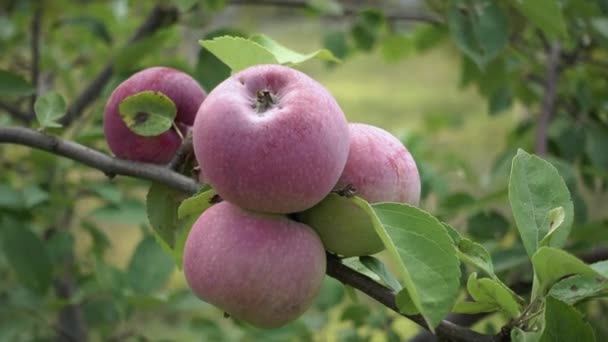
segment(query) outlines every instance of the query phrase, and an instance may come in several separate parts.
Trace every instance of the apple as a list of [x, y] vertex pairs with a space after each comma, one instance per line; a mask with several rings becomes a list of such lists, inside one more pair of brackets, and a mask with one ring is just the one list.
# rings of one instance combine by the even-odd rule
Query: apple
[[348, 124], [341, 109], [333, 97], [324, 87], [302, 72], [281, 65], [257, 65], [237, 73], [220, 84], [212, 91], [201, 106], [193, 127], [193, 144], [195, 155], [205, 179], [221, 197], [243, 208], [256, 211], [275, 213], [292, 213], [307, 209], [318, 203], [333, 189], [344, 167], [348, 153], [349, 137]]
[[397, 202], [418, 205], [421, 192], [421, 183], [419, 173], [414, 159], [405, 146], [396, 138], [388, 132], [378, 127], [357, 123], [350, 123], [350, 145], [348, 158], [344, 169], [335, 187], [338, 191], [352, 185], [355, 194], [371, 203], [386, 202]]
[[263, 328], [273, 328], [281, 326], [299, 317], [312, 303], [320, 289], [326, 268], [326, 260], [324, 248], [317, 234], [307, 225], [290, 220], [285, 215], [259, 213], [244, 210], [226, 201], [222, 201], [203, 212], [194, 224], [185, 243], [183, 263], [186, 280], [193, 291], [199, 298], [223, 310], [231, 316], [255, 326]]
[[[344, 192], [359, 196], [370, 203], [387, 202], [397, 202], [415, 205], [419, 203], [421, 187], [420, 178], [415, 161], [412, 156], [399, 140], [383, 129], [365, 124], [350, 123], [350, 143], [349, 154], [345, 168], [335, 188], [339, 192]], [[336, 194], [332, 194], [313, 208], [298, 214], [298, 219], [316, 230], [327, 250], [346, 257], [369, 255], [379, 252], [385, 248], [381, 240], [375, 232], [372, 221], [365, 210], [354, 201]]]
[[166, 67], [150, 67], [134, 74], [117, 86], [110, 96], [106, 104], [104, 114], [104, 133], [110, 149], [116, 157], [129, 160], [159, 164], [163, 164], [169, 162], [182, 142], [181, 138], [174, 128], [156, 136], [141, 136], [135, 133], [128, 128], [120, 115], [119, 108], [120, 103], [127, 97], [143, 91], [159, 91], [173, 101], [177, 109], [175, 123], [180, 129], [182, 134], [186, 133], [188, 127], [192, 126], [199, 107], [207, 95], [202, 87], [190, 76], [180, 71]]

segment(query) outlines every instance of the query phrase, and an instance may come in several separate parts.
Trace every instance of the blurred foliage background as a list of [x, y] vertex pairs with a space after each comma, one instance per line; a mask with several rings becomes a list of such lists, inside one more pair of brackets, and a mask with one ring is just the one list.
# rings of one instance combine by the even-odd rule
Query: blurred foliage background
[[[200, 47], [197, 40], [227, 34], [244, 36], [261, 32], [297, 51], [308, 52], [325, 46], [344, 61], [337, 65], [314, 60], [300, 68], [331, 90], [350, 120], [378, 125], [399, 137], [415, 156], [423, 178], [423, 207], [491, 249], [497, 271], [506, 283], [529, 285], [531, 274], [508, 207], [507, 186], [511, 158], [519, 147], [547, 157], [566, 179], [576, 206], [576, 222], [568, 249], [583, 255], [607, 243], [608, 128], [607, 94], [608, 54], [608, 3], [603, 0], [524, 1], [452, 0], [356, 1], [288, 1], [173, 0], [165, 2], [114, 0], [3, 1], [0, 8], [0, 125], [37, 125], [32, 119], [31, 93], [58, 92], [70, 106], [110, 62], [110, 70], [98, 93], [69, 127], [52, 132], [108, 153], [101, 126], [104, 103], [115, 85], [138, 70], [153, 65], [173, 66], [194, 76], [208, 91], [226, 76], [226, 68]], [[105, 175], [76, 163], [22, 147], [0, 146], [0, 341], [92, 340], [97, 341], [398, 341], [417, 335], [417, 326], [327, 276], [316, 304], [302, 318], [283, 328], [270, 331], [257, 330], [223, 317], [220, 311], [196, 299], [186, 287], [183, 275], [150, 235], [145, 210], [146, 182], [122, 178], [110, 180]], [[608, 339], [607, 302], [584, 305], [600, 341]], [[157, 5], [163, 10], [158, 28], [133, 43], [128, 41]], [[476, 323], [476, 329], [494, 333], [505, 321], [498, 313]]]

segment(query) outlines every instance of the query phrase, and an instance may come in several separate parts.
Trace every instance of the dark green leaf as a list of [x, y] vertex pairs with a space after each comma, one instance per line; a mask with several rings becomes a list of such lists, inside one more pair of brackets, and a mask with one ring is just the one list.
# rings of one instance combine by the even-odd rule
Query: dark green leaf
[[175, 248], [175, 230], [177, 229], [178, 215], [178, 207], [180, 204], [180, 193], [164, 185], [157, 183], [153, 183], [150, 187], [146, 199], [146, 211], [149, 222], [153, 229], [164, 242], [171, 248]]
[[508, 40], [508, 24], [506, 15], [504, 11], [497, 2], [490, 0], [455, 0], [451, 2], [447, 17], [448, 26], [453, 37], [457, 45], [462, 51], [473, 59], [481, 69], [489, 62], [497, 56], [506, 45]]
[[567, 35], [566, 27], [559, 0], [520, 0], [513, 2], [514, 6], [520, 10], [531, 22], [539, 28], [551, 38], [565, 38]]
[[0, 231], [1, 236], [2, 250], [7, 261], [15, 273], [20, 282], [26, 287], [39, 294], [44, 294], [48, 289], [51, 283], [52, 277], [52, 268], [49, 255], [45, 245], [39, 237], [35, 234], [26, 226], [5, 216], [2, 221], [2, 228]]
[[19, 75], [7, 70], [0, 69], [0, 96], [24, 96], [33, 94], [35, 90], [29, 82]]
[[398, 292], [403, 288], [399, 283], [386, 267], [383, 262], [376, 258], [371, 256], [360, 256], [359, 259], [363, 265], [380, 277], [380, 278], [384, 283], [386, 285], [394, 291]]
[[546, 300], [545, 307], [545, 326], [539, 342], [562, 342], [581, 341], [590, 342], [595, 341], [594, 333], [589, 323], [585, 321], [584, 317], [573, 307], [553, 297], [549, 296]]
[[30, 209], [48, 200], [49, 196], [48, 192], [41, 189], [38, 185], [33, 184], [25, 187], [22, 193], [25, 206]]
[[352, 27], [351, 32], [352, 35], [357, 47], [362, 50], [369, 51], [373, 48], [379, 36], [385, 21], [384, 15], [380, 12], [376, 10], [366, 10], [359, 13], [359, 17]]
[[327, 50], [331, 51], [334, 56], [339, 59], [343, 59], [347, 56], [349, 52], [349, 48], [346, 34], [341, 31], [331, 31], [326, 33], [323, 39], [323, 45]]
[[[198, 58], [193, 77], [194, 76], [197, 80], [207, 91], [211, 91], [216, 86], [230, 76], [231, 71], [229, 67], [208, 50], [203, 48], [199, 52]], [[228, 35], [238, 37], [245, 37], [244, 33], [231, 29], [219, 29], [206, 34], [203, 39], [208, 40], [218, 37]]]
[[476, 240], [486, 241], [487, 240], [500, 240], [508, 231], [509, 227], [509, 223], [505, 217], [499, 212], [494, 210], [486, 211], [479, 212], [468, 218], [467, 227], [467, 231], [470, 236]]
[[34, 107], [36, 117], [41, 127], [46, 128], [56, 128], [62, 126], [57, 120], [66, 114], [66, 104], [62, 96], [55, 92], [50, 92], [37, 98]]
[[145, 224], [147, 223], [145, 206], [140, 201], [129, 199], [123, 201], [119, 206], [115, 205], [108, 205], [98, 208], [93, 211], [92, 216], [94, 219], [108, 223], [120, 223], [136, 225], [141, 224]]
[[151, 235], [146, 235], [140, 242], [135, 250], [128, 267], [127, 279], [130, 286], [135, 291], [148, 294], [163, 288], [167, 282], [174, 268], [174, 261], [166, 254], [163, 251]]
[[172, 127], [177, 111], [175, 103], [168, 97], [160, 92], [150, 91], [145, 91], [126, 97], [119, 105], [120, 115], [128, 128], [139, 136], [156, 136], [168, 131]]
[[355, 326], [360, 326], [366, 323], [366, 321], [370, 314], [370, 311], [367, 305], [359, 304], [352, 304], [345, 308], [340, 318], [343, 322], [347, 320], [352, 321]]
[[564, 221], [558, 230], [553, 233], [548, 245], [554, 247], [560, 247], [564, 245], [570, 231], [573, 219], [573, 206], [567, 186], [554, 167], [549, 163], [520, 149], [513, 160], [509, 185], [509, 199], [517, 226], [528, 255], [532, 256], [539, 247], [541, 241], [550, 231], [552, 222], [551, 211], [558, 207], [563, 207], [565, 215]]
[[323, 312], [324, 312], [337, 305], [343, 300], [345, 293], [342, 284], [338, 281], [332, 278], [328, 277], [324, 277], [320, 292], [319, 293], [314, 302], [316, 307]]
[[549, 292], [549, 296], [552, 296], [568, 304], [573, 305], [580, 301], [600, 296], [604, 296], [608, 295], [608, 278], [603, 277], [584, 275], [575, 275], [560, 281], [551, 287]]
[[598, 124], [590, 124], [585, 127], [586, 131], [586, 153], [589, 157], [594, 165], [601, 169], [608, 170], [608, 155], [606, 152], [606, 146], [608, 146], [608, 128]]

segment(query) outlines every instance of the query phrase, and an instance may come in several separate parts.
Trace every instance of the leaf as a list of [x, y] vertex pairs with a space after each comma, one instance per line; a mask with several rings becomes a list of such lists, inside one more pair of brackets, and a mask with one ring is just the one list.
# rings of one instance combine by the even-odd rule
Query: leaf
[[177, 111], [175, 103], [168, 97], [161, 92], [149, 91], [145, 91], [129, 96], [122, 100], [119, 106], [120, 115], [128, 128], [139, 136], [156, 136], [168, 131], [172, 127]]
[[319, 235], [326, 249], [332, 252], [348, 257], [374, 254], [383, 250], [384, 246], [382, 242], [374, 228], [374, 220], [364, 206], [368, 204], [362, 199], [354, 197], [348, 198], [331, 192], [325, 199], [310, 209], [298, 214], [298, 220], [312, 227]]
[[[199, 52], [197, 61], [193, 75], [196, 79], [207, 91], [211, 91], [213, 89], [220, 83], [229, 77], [231, 73], [231, 69], [207, 49], [200, 49]], [[227, 35], [239, 37], [244, 37], [244, 33], [228, 28], [223, 28], [208, 33], [204, 36], [204, 40], [208, 40], [214, 38]]]
[[596, 123], [594, 124], [589, 124], [585, 126], [586, 139], [585, 152], [593, 164], [599, 168], [604, 170], [608, 170], [608, 157], [604, 150], [608, 143], [608, 128]]
[[38, 185], [32, 184], [26, 186], [23, 190], [22, 194], [24, 203], [27, 208], [30, 209], [42, 203], [47, 201], [49, 198], [49, 193], [41, 189]]
[[258, 34], [250, 37], [250, 39], [264, 47], [271, 53], [272, 53], [279, 64], [297, 65], [312, 59], [318, 59], [333, 62], [340, 62], [340, 60], [333, 55], [329, 50], [325, 49], [318, 50], [307, 54], [302, 54], [294, 51], [282, 45], [265, 35]]
[[42, 240], [27, 227], [15, 220], [7, 218], [6, 215], [2, 221], [2, 229], [0, 229], [2, 248], [6, 260], [16, 275], [18, 280], [26, 287], [35, 292], [42, 295], [48, 290], [52, 280], [52, 265], [50, 261], [50, 257], [46, 247]]
[[590, 265], [592, 269], [593, 269], [600, 274], [607, 278], [608, 278], [608, 260], [603, 260], [605, 261], [600, 261], [592, 264]]
[[528, 331], [524, 331], [517, 327], [514, 327], [511, 331], [510, 335], [512, 342], [537, 342], [540, 338], [540, 332]]
[[551, 38], [564, 38], [567, 36], [567, 32], [563, 14], [558, 0], [517, 0], [513, 2], [514, 6], [536, 26]]
[[97, 183], [95, 184], [91, 184], [90, 187], [91, 190], [100, 197], [105, 200], [112, 204], [119, 205], [122, 201], [123, 196], [121, 191], [115, 184], [101, 183]]
[[456, 245], [458, 256], [460, 260], [487, 273], [490, 277], [496, 278], [493, 265], [490, 254], [482, 245], [462, 237], [459, 232], [447, 223], [442, 223], [442, 224]]
[[517, 226], [524, 245], [529, 256], [532, 256], [539, 247], [541, 240], [550, 232], [552, 220], [551, 210], [558, 207], [563, 207], [565, 216], [564, 220], [559, 229], [553, 233], [547, 244], [552, 247], [562, 247], [566, 241], [570, 231], [573, 219], [573, 206], [567, 186], [554, 166], [538, 157], [531, 155], [520, 149], [513, 159], [509, 185], [509, 199]]
[[347, 36], [345, 32], [341, 31], [330, 31], [325, 34], [323, 38], [323, 46], [333, 54], [336, 58], [341, 59], [345, 58], [349, 52], [349, 48], [347, 40]]
[[177, 210], [177, 216], [180, 220], [186, 218], [190, 216], [194, 216], [197, 218], [207, 209], [212, 206], [212, 199], [218, 194], [212, 189], [211, 189], [196, 194], [182, 201]]
[[520, 306], [518, 302], [511, 292], [506, 289], [499, 281], [488, 278], [483, 278], [477, 279], [477, 273], [472, 273], [469, 277], [467, 283], [467, 289], [472, 298], [479, 303], [485, 303], [495, 305], [496, 308], [501, 310], [511, 318], [515, 318], [519, 316], [520, 312]]
[[30, 95], [35, 93], [35, 90], [33, 86], [21, 76], [17, 74], [7, 70], [0, 69], [0, 96], [25, 96]]
[[275, 56], [263, 46], [253, 41], [239, 37], [223, 36], [208, 40], [200, 40], [199, 42], [203, 47], [209, 51], [225, 64], [230, 67], [233, 72], [237, 72], [251, 66], [262, 64], [277, 64], [278, 62]]
[[453, 313], [473, 314], [480, 313], [488, 313], [493, 312], [498, 310], [498, 307], [493, 303], [484, 302], [484, 303], [479, 302], [467, 301], [462, 301], [456, 303], [452, 310]]
[[363, 265], [380, 277], [384, 284], [386, 285], [394, 291], [398, 292], [403, 288], [382, 262], [378, 259], [374, 257], [370, 256], [360, 256], [359, 259]]
[[510, 223], [507, 220], [500, 212], [493, 210], [488, 211], [481, 211], [469, 217], [467, 221], [467, 232], [475, 241], [500, 240], [509, 230]]
[[549, 292], [549, 296], [552, 296], [570, 305], [576, 304], [581, 301], [599, 296], [604, 296], [608, 295], [608, 279], [601, 277], [585, 275], [575, 275], [560, 281], [551, 287]]
[[339, 1], [333, 0], [307, 0], [307, 6], [311, 9], [322, 15], [328, 15], [339, 16], [343, 14], [343, 10], [342, 6]]
[[137, 67], [138, 64], [144, 57], [155, 54], [161, 50], [163, 44], [170, 38], [173, 33], [171, 28], [160, 30], [150, 36], [143, 38], [131, 43], [120, 49], [114, 59], [114, 65], [116, 73], [126, 73]]
[[545, 293], [554, 284], [562, 278], [573, 275], [581, 275], [595, 277], [602, 277], [599, 273], [579, 259], [572, 255], [562, 250], [550, 247], [541, 247], [531, 258], [535, 273], [539, 281], [539, 290]]
[[540, 241], [540, 246], [549, 246], [552, 238], [555, 234], [556, 230], [561, 226], [564, 221], [565, 217], [565, 213], [563, 207], [558, 207], [550, 211], [548, 215], [549, 217], [549, 230], [546, 236]]
[[356, 198], [375, 220], [374, 227], [397, 266], [398, 274], [404, 288], [402, 292], [407, 291], [414, 305], [425, 319], [431, 329], [437, 326], [454, 305], [459, 289], [460, 270], [455, 248], [452, 240], [440, 222], [428, 213], [418, 208], [403, 204], [393, 203], [380, 203], [370, 206], [364, 201]]
[[545, 309], [545, 326], [539, 342], [562, 342], [581, 341], [590, 342], [595, 341], [594, 333], [589, 323], [585, 321], [582, 315], [573, 307], [553, 297], [549, 296], [546, 300]]
[[57, 128], [62, 126], [57, 120], [64, 116], [66, 112], [66, 104], [62, 96], [55, 92], [51, 91], [44, 95], [37, 98], [34, 107], [36, 117], [42, 128]]
[[171, 248], [175, 248], [175, 230], [177, 229], [178, 217], [178, 209], [180, 202], [181, 193], [159, 183], [153, 183], [149, 189], [146, 198], [146, 211], [149, 223], [153, 229], [164, 242]]
[[367, 51], [371, 51], [375, 44], [385, 23], [385, 18], [383, 14], [377, 10], [369, 9], [360, 12], [356, 22], [354, 24], [351, 29], [351, 33], [356, 45], [360, 50]]
[[162, 250], [151, 235], [145, 235], [136, 248], [128, 266], [127, 275], [127, 279], [130, 286], [135, 291], [148, 294], [163, 288], [167, 282], [174, 268], [174, 261], [166, 254]]
[[482, 69], [493, 59], [497, 56], [506, 45], [508, 41], [508, 28], [507, 17], [504, 11], [499, 4], [491, 0], [453, 0], [448, 10], [447, 19], [448, 27], [458, 47], [467, 55]]
[[361, 326], [365, 324], [370, 314], [370, 311], [367, 305], [354, 303], [356, 304], [352, 304], [345, 308], [340, 317], [340, 321], [352, 321], [355, 327]]

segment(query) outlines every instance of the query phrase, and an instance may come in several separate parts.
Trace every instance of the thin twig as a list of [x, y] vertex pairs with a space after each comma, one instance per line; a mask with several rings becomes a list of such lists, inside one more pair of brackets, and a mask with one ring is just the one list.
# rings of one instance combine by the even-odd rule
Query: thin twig
[[8, 127], [0, 126], [0, 143], [11, 143], [23, 145], [46, 151], [78, 161], [93, 168], [101, 170], [110, 177], [117, 175], [121, 175], [148, 180], [161, 183], [180, 191], [187, 193], [196, 193], [199, 189], [199, 184], [193, 180], [187, 177], [176, 173], [164, 167], [152, 164], [135, 162], [124, 160], [116, 159], [98, 151], [87, 147], [83, 145], [39, 132], [30, 129], [18, 127]]
[[[81, 162], [91, 167], [113, 175], [122, 175], [155, 181], [177, 190], [192, 194], [196, 193], [199, 189], [199, 183], [168, 168], [155, 165], [115, 159], [100, 152], [74, 142], [68, 141], [47, 135], [30, 129], [13, 127], [0, 127], [0, 143], [12, 143], [31, 147], [43, 150]], [[335, 256], [328, 254], [327, 259], [327, 274], [332, 277], [363, 292], [394, 311], [399, 312], [396, 305], [394, 293], [374, 280], [347, 267]], [[469, 329], [444, 320], [435, 329], [437, 336], [450, 341], [489, 342], [494, 340], [494, 336], [481, 334]], [[402, 315], [427, 328], [425, 321], [420, 315], [406, 315]]]
[[554, 41], [547, 52], [547, 66], [544, 87], [544, 93], [542, 101], [542, 105], [537, 125], [535, 150], [538, 155], [542, 156], [547, 153], [548, 127], [556, 107], [557, 91], [557, 87], [559, 79], [559, 74], [558, 69], [560, 61], [560, 52], [561, 50], [559, 42]]
[[38, 90], [39, 72], [39, 55], [40, 37], [42, 13], [42, 3], [37, 3], [34, 11], [31, 24], [31, 82], [34, 92], [31, 96], [30, 101], [30, 113], [28, 116], [29, 120], [33, 119], [34, 107], [35, 102], [37, 97]]
[[[300, 9], [310, 8], [310, 1], [300, 1], [278, 0], [229, 0], [228, 5], [240, 5], [263, 6], [278, 7]], [[421, 13], [385, 13], [384, 16], [389, 21], [405, 21], [420, 22], [434, 24], [438, 24], [442, 22], [440, 18], [431, 14]], [[355, 8], [350, 8], [344, 7], [341, 16], [348, 17], [356, 16], [359, 12], [359, 10]]]
[[182, 143], [182, 144], [175, 153], [174, 156], [167, 166], [169, 168], [175, 171], [185, 162], [189, 155], [193, 152], [192, 139], [192, 135], [188, 134]]
[[[110, 61], [74, 101], [68, 108], [67, 113], [58, 121], [65, 126], [70, 125], [72, 121], [81, 116], [84, 111], [99, 95], [105, 86], [109, 81], [114, 71], [114, 61]], [[152, 34], [161, 28], [172, 24], [177, 21], [177, 11], [173, 6], [159, 5], [155, 6], [145, 21], [137, 30], [133, 36], [128, 41], [127, 46], [143, 38]]]

